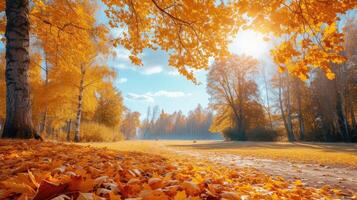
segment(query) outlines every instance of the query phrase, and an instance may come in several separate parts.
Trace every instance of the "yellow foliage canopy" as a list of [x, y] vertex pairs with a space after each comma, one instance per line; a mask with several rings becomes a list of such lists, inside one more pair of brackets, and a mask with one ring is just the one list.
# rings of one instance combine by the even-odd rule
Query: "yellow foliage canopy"
[[116, 0], [102, 0], [108, 7], [106, 14], [110, 20], [109, 24], [113, 28], [119, 28], [123, 31], [115, 41], [115, 45], [121, 45], [132, 52], [130, 58], [134, 64], [142, 64], [138, 55], [146, 48], [161, 49], [170, 53], [169, 63], [189, 79], [196, 80], [188, 67], [195, 69], [206, 69], [208, 64], [208, 58], [215, 57], [228, 56], [227, 47], [229, 39], [237, 33], [239, 27], [254, 29], [266, 33], [275, 38], [288, 37], [271, 53], [280, 69], [287, 68], [290, 72], [303, 79], [307, 79], [311, 68], [320, 68], [325, 71], [328, 78], [332, 79], [334, 76], [328, 63], [335, 63], [339, 64], [345, 61], [345, 57], [341, 56], [343, 36], [336, 27], [340, 14], [344, 14], [357, 6], [356, 2], [350, 0], [336, 1], [327, 1], [311, 0], [301, 1], [261, 0], [253, 1], [247, 0], [223, 2], [209, 1], [199, 1], [183, 0], [178, 2], [169, 0], [165, 1], [147, 0], [142, 1]]
[[141, 64], [139, 56], [145, 48], [160, 49], [169, 52], [169, 64], [177, 68], [180, 73], [191, 80], [195, 80], [191, 70], [186, 67], [196, 69], [206, 69], [208, 65], [208, 59], [211, 57], [217, 57], [229, 55], [227, 48], [230, 36], [237, 32], [241, 19], [234, 10], [232, 3], [227, 3], [211, 1], [200, 1], [184, 0], [179, 2], [173, 1], [142, 0], [138, 1], [123, 0], [102, 0], [108, 7], [106, 13], [110, 21], [109, 23], [112, 28], [119, 28], [123, 31], [114, 42], [115, 46], [121, 45], [132, 52], [130, 58], [134, 64]]
[[289, 1], [271, 0], [272, 1], [259, 0], [255, 1], [243, 0], [237, 3], [237, 8], [241, 14], [246, 13], [253, 21], [244, 28], [251, 28], [268, 34], [272, 37], [283, 38], [282, 42], [272, 51], [272, 55], [276, 64], [278, 65], [280, 70], [286, 69], [303, 80], [308, 79], [308, 74], [312, 68], [318, 68], [323, 69], [329, 79], [333, 79], [334, 75], [330, 67], [330, 63], [342, 64], [346, 59], [340, 54], [343, 50], [343, 39], [344, 35], [338, 32], [337, 24], [340, 19], [339, 16], [344, 14], [350, 10], [357, 7], [357, 3], [351, 0], [333, 1], [306, 0], [302, 1]]

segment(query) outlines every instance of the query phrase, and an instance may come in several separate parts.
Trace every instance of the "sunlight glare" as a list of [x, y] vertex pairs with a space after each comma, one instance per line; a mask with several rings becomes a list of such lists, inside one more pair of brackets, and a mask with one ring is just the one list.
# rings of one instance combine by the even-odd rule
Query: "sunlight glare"
[[263, 36], [261, 33], [250, 30], [243, 30], [245, 31], [240, 31], [236, 37], [230, 45], [229, 48], [232, 53], [239, 54], [244, 54], [252, 56], [256, 58], [263, 56], [268, 53], [268, 42], [264, 41]]

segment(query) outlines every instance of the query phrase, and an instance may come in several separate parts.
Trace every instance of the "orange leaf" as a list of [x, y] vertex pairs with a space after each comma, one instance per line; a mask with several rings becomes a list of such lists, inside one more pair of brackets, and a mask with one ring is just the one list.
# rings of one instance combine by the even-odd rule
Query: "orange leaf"
[[184, 191], [180, 191], [178, 192], [177, 192], [174, 198], [174, 200], [186, 200], [186, 192]]
[[43, 180], [40, 184], [40, 185], [36, 194], [34, 198], [34, 200], [42, 200], [51, 198], [63, 193], [67, 188], [68, 186], [68, 184], [59, 184], [50, 182], [46, 180]]

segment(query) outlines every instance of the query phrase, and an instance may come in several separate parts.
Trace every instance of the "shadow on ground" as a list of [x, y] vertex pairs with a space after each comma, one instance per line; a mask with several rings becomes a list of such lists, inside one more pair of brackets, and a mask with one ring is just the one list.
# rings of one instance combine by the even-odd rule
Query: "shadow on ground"
[[229, 149], [238, 148], [236, 149], [242, 148], [246, 149], [248, 148], [253, 150], [256, 149], [266, 148], [271, 149], [292, 149], [290, 148], [299, 149], [307, 149], [305, 148], [318, 149], [323, 151], [332, 152], [341, 152], [352, 153], [357, 155], [357, 144], [339, 143], [314, 143], [306, 142], [302, 143], [298, 142], [290, 143], [268, 142], [252, 142], [246, 141], [248, 142], [228, 141], [215, 141], [213, 142], [207, 142], [201, 143], [199, 142], [190, 144], [188, 143], [177, 145], [179, 144], [167, 144], [166, 147], [181, 147], [188, 148], [205, 150], [216, 149]]

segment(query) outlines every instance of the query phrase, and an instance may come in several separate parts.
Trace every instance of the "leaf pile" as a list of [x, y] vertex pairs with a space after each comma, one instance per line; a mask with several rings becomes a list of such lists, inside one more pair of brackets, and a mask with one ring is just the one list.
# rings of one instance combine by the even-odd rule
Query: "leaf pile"
[[326, 186], [320, 189], [305, 187], [300, 180], [290, 183], [278, 177], [274, 178], [249, 168], [233, 169], [221, 166], [216, 166], [197, 160], [177, 157], [165, 158], [156, 155], [131, 152], [120, 152], [104, 149], [59, 143], [15, 140], [0, 140], [0, 199], [29, 199], [40, 200], [53, 199], [57, 200], [76, 199], [105, 199], [118, 200], [122, 199], [135, 200], [141, 199], [146, 200], [153, 199], [162, 200], [171, 199], [175, 200], [196, 199], [227, 199], [231, 200], [240, 199], [320, 199], [324, 197], [338, 198], [341, 192]]

